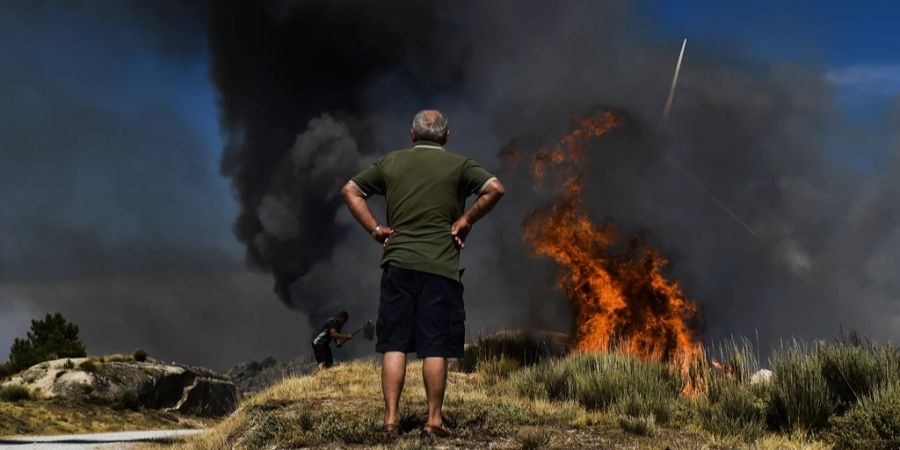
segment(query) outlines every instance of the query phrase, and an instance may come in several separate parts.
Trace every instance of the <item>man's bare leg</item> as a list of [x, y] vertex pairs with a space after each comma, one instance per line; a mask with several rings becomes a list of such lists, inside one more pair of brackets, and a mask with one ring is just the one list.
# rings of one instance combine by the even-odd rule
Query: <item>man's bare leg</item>
[[447, 358], [441, 357], [428, 357], [424, 359], [423, 368], [423, 376], [426, 392], [428, 411], [428, 418], [425, 426], [431, 428], [439, 428], [443, 426], [442, 412], [442, 408], [445, 392], [448, 368]]
[[406, 371], [406, 354], [402, 352], [384, 352], [382, 371], [382, 386], [385, 403], [385, 411], [384, 422], [386, 426], [397, 426], [400, 422], [399, 407], [399, 403], [404, 383]]
[[316, 371], [317, 374], [325, 370], [325, 363], [323, 362], [321, 362], [317, 364]]

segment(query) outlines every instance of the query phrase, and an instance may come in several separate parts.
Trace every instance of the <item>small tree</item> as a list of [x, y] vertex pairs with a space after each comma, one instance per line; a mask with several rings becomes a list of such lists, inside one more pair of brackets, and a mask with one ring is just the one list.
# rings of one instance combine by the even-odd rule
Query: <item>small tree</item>
[[5, 365], [5, 370], [10, 373], [15, 373], [42, 362], [53, 359], [71, 357], [81, 357], [86, 356], [86, 348], [79, 338], [79, 329], [77, 325], [69, 322], [59, 313], [54, 314], [47, 314], [43, 320], [32, 320], [31, 329], [24, 339], [16, 338], [10, 350], [9, 360]]

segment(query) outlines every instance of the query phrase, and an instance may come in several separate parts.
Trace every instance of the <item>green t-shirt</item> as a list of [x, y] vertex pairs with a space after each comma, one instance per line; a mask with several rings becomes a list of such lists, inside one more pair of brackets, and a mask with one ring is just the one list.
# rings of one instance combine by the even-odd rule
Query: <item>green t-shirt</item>
[[459, 252], [450, 233], [452, 224], [463, 214], [467, 197], [480, 194], [494, 176], [477, 164], [472, 159], [447, 151], [439, 144], [428, 141], [416, 141], [412, 148], [391, 152], [352, 178], [351, 182], [364, 196], [381, 195], [386, 196], [387, 212], [387, 223], [394, 231], [384, 252], [381, 263], [403, 268], [441, 275], [459, 281]]

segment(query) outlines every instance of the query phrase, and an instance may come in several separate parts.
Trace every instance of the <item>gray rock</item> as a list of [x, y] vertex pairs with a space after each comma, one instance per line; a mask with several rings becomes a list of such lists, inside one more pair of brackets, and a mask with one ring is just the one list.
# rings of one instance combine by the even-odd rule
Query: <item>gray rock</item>
[[750, 383], [753, 384], [766, 383], [770, 382], [774, 374], [771, 370], [766, 369], [762, 369], [758, 371], [751, 375]]
[[251, 361], [238, 364], [227, 373], [227, 377], [234, 383], [242, 394], [250, 394], [258, 392], [276, 384], [285, 378], [306, 375], [313, 373], [316, 363], [306, 356], [282, 362], [270, 357], [260, 361]]
[[[218, 416], [227, 414], [237, 408], [239, 396], [236, 386], [222, 376], [204, 368], [155, 362], [121, 361], [96, 362], [96, 370], [85, 370], [77, 367], [89, 358], [76, 358], [51, 361], [34, 366], [11, 378], [4, 385], [21, 385], [44, 398], [63, 398], [75, 401], [86, 401], [124, 409], [171, 409], [182, 413], [207, 416]], [[66, 367], [69, 360], [75, 368]]]

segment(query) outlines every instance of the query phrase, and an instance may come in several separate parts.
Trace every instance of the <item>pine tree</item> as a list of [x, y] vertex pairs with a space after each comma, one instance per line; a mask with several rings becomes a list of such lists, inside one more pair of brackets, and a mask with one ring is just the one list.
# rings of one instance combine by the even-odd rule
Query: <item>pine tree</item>
[[9, 360], [0, 371], [8, 373], [16, 373], [41, 362], [54, 359], [72, 357], [82, 357], [86, 355], [86, 350], [78, 335], [80, 330], [77, 325], [69, 322], [59, 313], [47, 314], [43, 320], [32, 320], [31, 329], [24, 339], [16, 338], [10, 349]]

